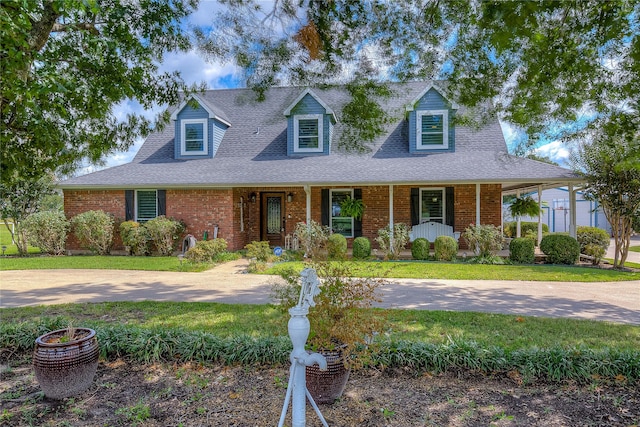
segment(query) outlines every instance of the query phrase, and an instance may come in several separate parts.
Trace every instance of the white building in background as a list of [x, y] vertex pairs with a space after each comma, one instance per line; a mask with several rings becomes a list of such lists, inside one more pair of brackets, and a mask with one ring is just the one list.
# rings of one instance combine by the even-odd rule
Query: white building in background
[[[560, 187], [542, 191], [542, 223], [547, 225], [550, 232], [569, 232], [570, 220], [570, 197], [568, 187]], [[607, 231], [611, 236], [611, 227], [607, 220], [601, 207], [598, 202], [585, 200], [582, 191], [576, 192], [576, 225], [597, 227]], [[505, 205], [505, 210], [504, 215], [505, 221], [512, 221], [509, 212], [508, 205]], [[537, 218], [523, 217], [522, 221], [538, 222]], [[529, 193], [534, 200], [538, 200], [538, 192]]]

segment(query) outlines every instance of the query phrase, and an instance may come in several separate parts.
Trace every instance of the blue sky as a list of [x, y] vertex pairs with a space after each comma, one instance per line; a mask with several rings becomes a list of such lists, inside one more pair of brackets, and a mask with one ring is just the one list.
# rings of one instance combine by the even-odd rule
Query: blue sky
[[[232, 64], [205, 61], [204, 56], [193, 50], [188, 52], [171, 53], [167, 55], [160, 67], [160, 71], [179, 71], [187, 83], [198, 83], [205, 82], [208, 88], [215, 89], [238, 87], [242, 80], [241, 70]], [[144, 141], [140, 138], [128, 151], [115, 153], [105, 158], [105, 165], [101, 167], [89, 166], [83, 168], [77, 173], [84, 174], [101, 169], [126, 163], [131, 161]], [[212, 20], [214, 15], [221, 7], [216, 0], [203, 0], [195, 13], [190, 16], [189, 23], [198, 26], [207, 26]], [[558, 141], [544, 143], [537, 150], [538, 154], [549, 157], [562, 165], [566, 163], [569, 153], [566, 145]], [[152, 120], [161, 111], [162, 107], [152, 110], [144, 110], [137, 102], [127, 101], [122, 103], [115, 108], [116, 115], [123, 117], [127, 114], [133, 113], [142, 114]], [[511, 147], [522, 136], [507, 123], [501, 123], [506, 142]], [[260, 1], [266, 9], [270, 6], [271, 1]]]

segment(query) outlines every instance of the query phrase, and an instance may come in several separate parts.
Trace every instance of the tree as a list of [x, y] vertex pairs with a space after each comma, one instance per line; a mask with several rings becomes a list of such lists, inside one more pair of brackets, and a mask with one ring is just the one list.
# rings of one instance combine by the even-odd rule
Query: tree
[[165, 113], [159, 116], [154, 123], [140, 115], [132, 114], [122, 119], [116, 116], [114, 107], [126, 100], [135, 100], [148, 110], [155, 105], [175, 104], [181, 92], [195, 89], [186, 85], [177, 73], [160, 73], [158, 68], [165, 52], [188, 49], [190, 44], [180, 21], [192, 11], [198, 1], [147, 0], [134, 2], [99, 0], [37, 0], [29, 1], [5, 0], [0, 3], [0, 22], [2, 45], [0, 53], [1, 72], [0, 117], [0, 178], [9, 188], [27, 180], [35, 187], [41, 178], [54, 173], [59, 176], [73, 172], [83, 160], [98, 164], [105, 154], [128, 148], [135, 139], [145, 135], [169, 116]]
[[622, 129], [617, 128], [614, 120], [606, 127], [594, 130], [591, 135], [591, 139], [583, 142], [573, 155], [574, 169], [584, 177], [587, 183], [584, 192], [585, 199], [597, 200], [602, 207], [605, 215], [612, 228], [615, 245], [614, 267], [623, 267], [627, 257], [633, 225], [633, 220], [640, 210], [640, 155], [636, 148], [640, 142], [640, 131], [636, 130], [635, 134], [631, 137]]
[[[271, 9], [264, 10], [259, 0], [228, 0], [226, 8], [216, 17], [212, 31], [199, 29], [198, 36], [200, 50], [212, 57], [235, 62], [245, 70], [248, 84], [261, 94], [270, 86], [280, 84], [317, 85], [366, 80], [385, 80], [448, 79], [445, 89], [459, 103], [471, 108], [473, 118], [499, 113], [503, 119], [526, 131], [529, 146], [546, 136], [556, 139], [576, 130], [586, 121], [607, 122], [614, 111], [623, 110], [630, 116], [636, 116], [640, 90], [640, 3], [633, 0], [612, 0], [604, 2], [591, 0], [542, 1], [395, 0], [274, 1]], [[371, 127], [367, 121], [350, 125]], [[356, 147], [363, 142], [354, 140]]]
[[[0, 183], [0, 216], [4, 223], [17, 247], [18, 254], [22, 256], [27, 254], [27, 237], [25, 231], [21, 226], [21, 221], [31, 214], [38, 212], [42, 203], [46, 203], [47, 197], [54, 194], [53, 183], [50, 177], [43, 177], [37, 180], [14, 180]], [[14, 227], [11, 227], [9, 221], [13, 221]]]

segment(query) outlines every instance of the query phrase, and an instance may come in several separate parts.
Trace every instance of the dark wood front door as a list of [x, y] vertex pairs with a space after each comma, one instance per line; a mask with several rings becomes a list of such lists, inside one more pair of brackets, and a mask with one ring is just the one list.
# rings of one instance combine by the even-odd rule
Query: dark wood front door
[[269, 241], [270, 247], [283, 246], [284, 242], [284, 236], [285, 218], [283, 209], [284, 207], [284, 193], [261, 193], [261, 241]]

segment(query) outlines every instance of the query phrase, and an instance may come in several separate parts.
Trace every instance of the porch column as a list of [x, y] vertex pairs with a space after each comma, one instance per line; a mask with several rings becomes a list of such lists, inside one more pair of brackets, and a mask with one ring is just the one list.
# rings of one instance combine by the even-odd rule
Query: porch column
[[310, 185], [304, 185], [304, 189], [306, 196], [306, 221], [307, 225], [309, 225], [311, 220], [311, 192]]
[[541, 210], [542, 204], [541, 206], [542, 200], [541, 201], [542, 193], [542, 187], [540, 184], [538, 187], [538, 203], [539, 207], [538, 218], [537, 239], [537, 242], [538, 248], [540, 244], [542, 239], [542, 217]]
[[479, 183], [477, 183], [476, 186], [476, 225], [480, 225], [481, 223], [481, 205], [480, 207], [481, 196], [480, 198], [481, 187]]
[[[519, 214], [516, 219], [517, 224], [516, 225], [516, 237], [519, 238], [521, 237], [521, 217]], [[516, 193], [516, 197], [519, 198], [520, 198], [520, 190], [517, 190]]]
[[576, 207], [576, 196], [577, 190], [574, 190], [573, 185], [569, 184], [568, 186], [570, 198], [570, 220], [569, 235], [574, 238], [577, 238], [577, 228], [576, 224], [577, 218]]
[[394, 231], [394, 218], [393, 214], [394, 202], [393, 203], [394, 195], [394, 189], [393, 185], [389, 185], [389, 219], [390, 237], [390, 241], [391, 247], [393, 247]]

